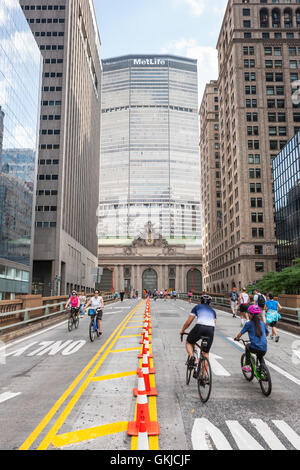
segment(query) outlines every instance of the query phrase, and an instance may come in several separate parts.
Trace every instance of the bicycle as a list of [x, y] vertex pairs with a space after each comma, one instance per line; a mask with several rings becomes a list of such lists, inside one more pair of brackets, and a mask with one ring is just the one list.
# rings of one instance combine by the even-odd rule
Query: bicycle
[[[250, 353], [250, 372], [247, 372], [242, 369], [242, 373], [247, 381], [251, 382], [255, 376], [259, 383], [262, 392], [266, 397], [270, 396], [272, 389], [272, 385], [271, 376], [268, 368], [264, 361], [264, 359], [260, 360], [255, 353]], [[246, 365], [246, 353], [243, 353], [241, 359], [241, 369]], [[245, 347], [250, 343], [250, 340], [246, 341], [242, 339], [238, 341], [242, 341]]]
[[[193, 377], [197, 380], [198, 392], [202, 403], [206, 403], [209, 399], [211, 394], [212, 386], [212, 375], [211, 366], [208, 358], [203, 355], [203, 350], [207, 345], [208, 337], [201, 337], [201, 346], [197, 342], [194, 346], [194, 358], [196, 355], [197, 363], [191, 364], [188, 356], [186, 364], [187, 367], [186, 372], [186, 384], [189, 385], [191, 377], [193, 371]], [[188, 332], [181, 336], [181, 341], [183, 341], [183, 336], [185, 335], [188, 336]]]
[[89, 335], [91, 342], [95, 342], [94, 341], [97, 334], [97, 337], [101, 336], [101, 334], [98, 329], [98, 322], [97, 318], [99, 313], [100, 313], [101, 309], [95, 309], [97, 310], [91, 309], [89, 309], [90, 322], [89, 327]]
[[73, 328], [73, 326], [74, 326], [76, 330], [79, 326], [79, 318], [78, 314], [79, 312], [79, 308], [72, 307], [70, 311], [70, 316], [68, 320], [68, 331], [71, 332]]

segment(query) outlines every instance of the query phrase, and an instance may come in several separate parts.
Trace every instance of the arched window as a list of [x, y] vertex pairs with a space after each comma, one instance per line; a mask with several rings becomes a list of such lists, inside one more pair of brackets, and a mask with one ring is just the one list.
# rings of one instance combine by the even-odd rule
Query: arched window
[[264, 8], [260, 10], [260, 27], [267, 28], [269, 27], [269, 11], [265, 8]]
[[188, 271], [187, 276], [187, 283], [188, 291], [198, 292], [198, 293], [202, 292], [202, 276], [201, 272], [198, 269], [194, 268]]
[[293, 24], [293, 19], [292, 10], [290, 8], [286, 8], [284, 11], [284, 27], [287, 28], [292, 28]]
[[275, 8], [275, 9], [272, 10], [272, 26], [275, 28], [280, 28], [281, 26], [281, 17], [280, 10]]
[[300, 28], [300, 9], [297, 9], [296, 12], [296, 24], [297, 28]]

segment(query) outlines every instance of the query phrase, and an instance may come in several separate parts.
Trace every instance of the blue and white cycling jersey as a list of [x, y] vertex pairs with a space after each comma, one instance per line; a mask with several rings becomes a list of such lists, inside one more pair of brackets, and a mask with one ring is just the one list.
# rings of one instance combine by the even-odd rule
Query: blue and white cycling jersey
[[199, 304], [192, 309], [191, 315], [197, 317], [197, 324], [208, 326], [215, 327], [216, 313], [212, 308], [207, 305], [203, 304]]

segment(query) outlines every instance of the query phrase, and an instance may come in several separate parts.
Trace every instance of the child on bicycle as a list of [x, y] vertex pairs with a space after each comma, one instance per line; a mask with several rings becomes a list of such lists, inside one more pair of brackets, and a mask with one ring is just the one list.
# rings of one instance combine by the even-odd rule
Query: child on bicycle
[[251, 372], [250, 363], [251, 365], [251, 358], [250, 360], [251, 353], [256, 354], [260, 362], [262, 364], [268, 348], [267, 341], [267, 336], [269, 335], [269, 331], [266, 324], [263, 321], [261, 315], [261, 310], [257, 305], [252, 305], [248, 308], [248, 312], [250, 320], [244, 326], [241, 332], [236, 336], [235, 341], [239, 341], [243, 334], [248, 333], [250, 342], [246, 347], [246, 365], [242, 369], [246, 372]]

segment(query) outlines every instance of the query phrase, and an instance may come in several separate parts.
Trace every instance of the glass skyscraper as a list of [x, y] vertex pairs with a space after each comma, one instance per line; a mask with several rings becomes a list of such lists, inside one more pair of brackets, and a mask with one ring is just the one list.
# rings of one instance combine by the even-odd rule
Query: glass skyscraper
[[275, 198], [275, 215], [277, 244], [278, 266], [279, 270], [292, 265], [293, 260], [300, 257], [300, 132], [298, 132], [281, 151], [273, 161], [274, 188]]
[[40, 103], [41, 63], [41, 57], [40, 52], [19, 4], [18, 0], [0, 0], [0, 300], [11, 297], [17, 294], [25, 294], [31, 292], [30, 279], [32, 262], [33, 218], [35, 196], [36, 168], [36, 157]]
[[197, 61], [175, 56], [136, 56], [130, 55], [121, 57], [103, 60], [102, 115], [100, 189], [99, 239], [131, 239], [144, 234], [146, 226], [151, 228], [151, 237], [161, 236], [167, 239], [201, 239], [200, 202], [200, 167], [199, 146]]

